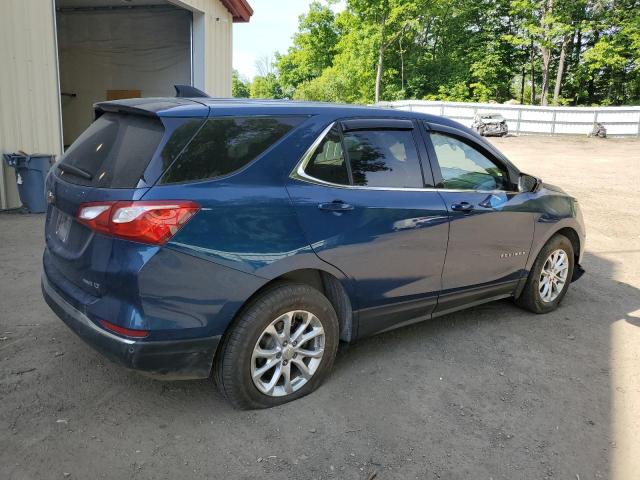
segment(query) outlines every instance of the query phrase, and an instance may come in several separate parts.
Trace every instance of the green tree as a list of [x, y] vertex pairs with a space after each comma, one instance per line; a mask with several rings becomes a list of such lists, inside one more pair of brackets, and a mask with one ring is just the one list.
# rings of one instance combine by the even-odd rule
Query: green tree
[[269, 99], [276, 99], [283, 98], [283, 94], [281, 86], [275, 73], [268, 73], [264, 76], [255, 76], [250, 87], [250, 98]]
[[258, 77], [250, 93], [255, 96], [367, 103], [382, 100], [421, 98], [466, 101], [504, 101], [514, 98], [534, 104], [617, 104], [640, 102], [640, 0], [347, 0], [346, 9], [338, 14], [332, 12], [329, 4], [313, 2], [308, 13], [300, 17], [299, 29], [287, 54], [276, 56], [276, 67]]
[[578, 76], [587, 87], [586, 91], [578, 92], [580, 98], [586, 98], [586, 104], [623, 104], [632, 101], [638, 102], [640, 98], [640, 3], [636, 0], [617, 0], [595, 5], [594, 9], [599, 14], [590, 16], [585, 23], [587, 48], [582, 53]]
[[309, 13], [299, 16], [298, 31], [293, 36], [293, 44], [285, 55], [276, 54], [276, 60], [275, 64], [279, 72], [281, 85], [286, 89], [294, 89], [300, 84], [320, 76], [324, 69], [331, 66], [336, 50], [339, 34], [336, 23], [336, 16], [328, 6], [315, 1], [310, 4]]
[[[520, 38], [513, 36], [517, 43], [523, 44], [530, 43], [532, 49], [530, 57], [532, 82], [535, 82], [535, 66], [536, 56], [533, 51], [535, 47], [541, 60], [541, 74], [540, 103], [545, 106], [548, 101], [548, 93], [550, 82], [552, 61], [559, 42], [564, 43], [563, 52], [566, 48], [565, 40], [571, 30], [568, 6], [573, 1], [567, 0], [513, 0], [511, 13], [518, 19], [520, 26]], [[535, 99], [535, 93], [533, 93], [532, 104]]]
[[238, 71], [234, 69], [232, 73], [232, 96], [236, 98], [250, 98], [250, 88], [249, 83], [240, 78]]
[[293, 98], [300, 99], [352, 103], [370, 103], [374, 100], [375, 64], [375, 40], [372, 34], [372, 26], [364, 24], [348, 9], [338, 15], [336, 19], [336, 26], [341, 33], [340, 38], [335, 48], [336, 53], [333, 59], [332, 66], [325, 68], [320, 76], [301, 83], [296, 90]]
[[417, 1], [397, 0], [382, 0], [378, 1], [364, 0], [349, 0], [349, 6], [360, 21], [363, 27], [367, 27], [368, 36], [373, 40], [377, 51], [374, 102], [380, 101], [384, 67], [385, 54], [390, 47], [401, 38], [404, 33], [418, 25], [416, 18], [421, 2]]

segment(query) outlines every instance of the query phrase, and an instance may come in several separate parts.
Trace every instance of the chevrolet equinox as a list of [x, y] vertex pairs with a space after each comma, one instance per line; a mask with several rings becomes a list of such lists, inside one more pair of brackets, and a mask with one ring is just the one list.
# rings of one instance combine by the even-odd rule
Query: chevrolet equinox
[[545, 313], [557, 308], [572, 281], [580, 276], [585, 233], [578, 201], [557, 188], [519, 171], [503, 154], [473, 131], [452, 120], [436, 116], [379, 108], [284, 101], [257, 101], [181, 96], [174, 98], [120, 100], [95, 104], [96, 119], [53, 166], [46, 183], [47, 211], [42, 287], [46, 302], [69, 327], [100, 352], [124, 366], [166, 379], [214, 378], [222, 394], [237, 408], [262, 408], [281, 404], [313, 392], [329, 374], [340, 341], [347, 342], [486, 302], [510, 297], [530, 312]]

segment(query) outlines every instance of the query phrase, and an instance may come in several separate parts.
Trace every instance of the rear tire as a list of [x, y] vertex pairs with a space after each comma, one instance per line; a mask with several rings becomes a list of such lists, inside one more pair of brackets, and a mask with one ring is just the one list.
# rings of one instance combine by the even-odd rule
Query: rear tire
[[558, 308], [568, 289], [573, 274], [574, 264], [574, 253], [572, 244], [568, 238], [560, 234], [556, 234], [543, 247], [533, 265], [521, 295], [515, 301], [517, 305], [532, 312], [540, 314], [548, 313]]
[[245, 306], [224, 339], [214, 365], [214, 374], [219, 390], [237, 409], [254, 409], [267, 408], [289, 402], [306, 395], [318, 388], [330, 371], [334, 361], [339, 341], [339, 329], [337, 316], [331, 303], [321, 292], [305, 284], [281, 283], [263, 292]]

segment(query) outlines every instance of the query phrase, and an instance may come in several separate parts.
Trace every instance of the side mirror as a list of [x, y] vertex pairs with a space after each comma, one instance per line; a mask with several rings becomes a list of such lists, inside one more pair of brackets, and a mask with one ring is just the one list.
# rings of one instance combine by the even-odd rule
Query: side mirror
[[518, 192], [537, 192], [540, 188], [542, 184], [542, 180], [534, 176], [523, 173], [521, 173], [519, 177], [518, 184]]

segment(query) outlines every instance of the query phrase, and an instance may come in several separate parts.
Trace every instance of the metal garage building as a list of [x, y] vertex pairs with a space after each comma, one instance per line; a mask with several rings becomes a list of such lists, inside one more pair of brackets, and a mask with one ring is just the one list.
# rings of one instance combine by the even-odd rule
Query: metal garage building
[[[0, 152], [49, 153], [59, 155], [92, 121], [92, 103], [108, 99], [174, 95], [173, 84], [191, 84], [215, 96], [231, 96], [232, 58], [232, 23], [247, 22], [253, 12], [247, 0], [1, 0], [0, 5]], [[0, 210], [20, 206], [16, 188], [14, 172], [2, 162], [0, 169]]]

